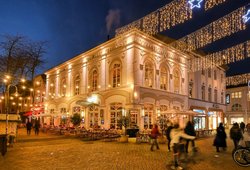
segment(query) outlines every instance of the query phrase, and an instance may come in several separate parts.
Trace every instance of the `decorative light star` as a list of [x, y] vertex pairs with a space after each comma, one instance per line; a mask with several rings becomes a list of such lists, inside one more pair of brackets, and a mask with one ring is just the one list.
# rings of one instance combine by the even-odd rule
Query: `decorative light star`
[[246, 14], [246, 15], [243, 16], [242, 19], [243, 17], [243, 22], [246, 23], [250, 20], [250, 9], [249, 9]]
[[190, 0], [187, 2], [191, 5], [191, 9], [196, 8], [194, 7], [201, 8], [201, 2], [204, 0]]

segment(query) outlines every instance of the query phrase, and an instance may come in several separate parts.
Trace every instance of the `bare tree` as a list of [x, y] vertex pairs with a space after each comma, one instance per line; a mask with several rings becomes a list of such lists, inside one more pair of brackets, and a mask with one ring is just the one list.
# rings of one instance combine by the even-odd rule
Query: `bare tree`
[[25, 77], [30, 79], [33, 80], [36, 70], [36, 69], [40, 67], [45, 63], [42, 57], [45, 53], [45, 49], [46, 43], [41, 41], [35, 42], [27, 39], [26, 37], [17, 35], [15, 36], [7, 35], [3, 35], [3, 39], [0, 43], [0, 77], [2, 77], [6, 74], [9, 74], [16, 77]]

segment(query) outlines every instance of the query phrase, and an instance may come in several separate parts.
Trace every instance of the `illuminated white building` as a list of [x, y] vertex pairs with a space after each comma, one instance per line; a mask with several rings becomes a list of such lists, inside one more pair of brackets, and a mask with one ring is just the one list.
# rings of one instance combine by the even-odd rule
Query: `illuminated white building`
[[[203, 121], [198, 128], [210, 128], [208, 123], [210, 116], [206, 115], [212, 111], [219, 111], [215, 115], [215, 121], [220, 121], [225, 106], [221, 96], [224, 96], [225, 85], [224, 80], [224, 71], [220, 69], [212, 70], [219, 77], [205, 75], [201, 75], [201, 72], [193, 73], [189, 73], [189, 62], [190, 56], [174, 49], [160, 40], [136, 30], [132, 30], [121, 36], [116, 37], [61, 64], [49, 70], [45, 73], [47, 77], [46, 84], [46, 92], [45, 113], [52, 116], [43, 121], [48, 124], [58, 125], [63, 123], [67, 123], [67, 118], [75, 113], [79, 113], [83, 118], [83, 125], [87, 128], [97, 125], [104, 128], [117, 128], [117, 122], [122, 115], [130, 115], [131, 125], [137, 125], [141, 129], [150, 128], [152, 124], [157, 122], [157, 118], [160, 116], [173, 120], [178, 120], [183, 126], [187, 120], [193, 118], [185, 115], [170, 114], [171, 109], [180, 111], [194, 109], [204, 110], [201, 116], [197, 116], [197, 121]], [[203, 117], [205, 117], [205, 124], [203, 118]], [[210, 95], [207, 94], [209, 90]]]
[[240, 123], [242, 122], [249, 123], [250, 121], [249, 108], [250, 110], [250, 87], [248, 86], [248, 82], [250, 79], [250, 74], [248, 73], [249, 74], [244, 74], [233, 76], [227, 78], [226, 103], [227, 104], [226, 111], [226, 116], [229, 125], [234, 123], [236, 122]]

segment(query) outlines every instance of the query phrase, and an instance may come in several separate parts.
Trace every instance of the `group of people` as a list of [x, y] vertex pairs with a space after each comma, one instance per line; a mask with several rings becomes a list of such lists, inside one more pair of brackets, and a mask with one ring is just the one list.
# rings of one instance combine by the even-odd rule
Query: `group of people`
[[[188, 153], [189, 149], [188, 150], [190, 141], [192, 145], [193, 152], [196, 152], [197, 150], [195, 146], [195, 142], [194, 140], [196, 137], [196, 133], [194, 127], [194, 123], [190, 121], [188, 121], [185, 128], [183, 129], [184, 130], [180, 129], [178, 122], [174, 124], [170, 122], [167, 123], [167, 127], [165, 129], [165, 134], [167, 139], [167, 143], [168, 151], [173, 151], [173, 160], [174, 162], [173, 169], [182, 169], [179, 164], [179, 154], [185, 152], [183, 153]], [[233, 140], [234, 146], [236, 149], [239, 145], [245, 147], [245, 146], [250, 147], [250, 124], [249, 122], [246, 126], [243, 122], [239, 124], [235, 122], [230, 130], [230, 138]], [[215, 138], [213, 144], [216, 148], [216, 152], [220, 152], [220, 148], [221, 148], [226, 151], [227, 146], [226, 139], [227, 137], [223, 123], [220, 123], [216, 130], [217, 134], [216, 132]], [[159, 146], [157, 142], [157, 138], [160, 134], [159, 129], [158, 131], [158, 126], [155, 124], [152, 129], [151, 134], [151, 140], [152, 138], [151, 146], [150, 150], [153, 151], [154, 150], [154, 146], [156, 146], [156, 149], [159, 149]], [[186, 140], [184, 144], [182, 139]], [[218, 157], [218, 154], [214, 156]]]
[[[39, 135], [40, 124], [38, 120], [36, 120], [34, 124], [34, 129], [35, 135]], [[28, 135], [32, 134], [31, 133], [31, 130], [33, 126], [32, 122], [31, 122], [28, 120], [26, 124], [27, 134]]]
[[[193, 122], [189, 121], [188, 121], [186, 126], [184, 130], [180, 129], [179, 124], [177, 123], [173, 124], [170, 122], [167, 123], [167, 126], [165, 132], [168, 142], [168, 152], [173, 151], [173, 160], [174, 162], [173, 169], [182, 169], [182, 168], [179, 164], [179, 153], [184, 152], [188, 153], [188, 148], [190, 140], [191, 141], [193, 149], [195, 150], [195, 144], [194, 139], [196, 138], [196, 134], [194, 129], [194, 125]], [[157, 138], [160, 134], [159, 129], [158, 131], [158, 126], [155, 124], [152, 129], [151, 134], [152, 143], [151, 146], [150, 150], [153, 151], [154, 147], [155, 145], [157, 150], [158, 148], [159, 150], [159, 146], [157, 142]], [[185, 139], [186, 141], [186, 145], [182, 144], [182, 139]]]

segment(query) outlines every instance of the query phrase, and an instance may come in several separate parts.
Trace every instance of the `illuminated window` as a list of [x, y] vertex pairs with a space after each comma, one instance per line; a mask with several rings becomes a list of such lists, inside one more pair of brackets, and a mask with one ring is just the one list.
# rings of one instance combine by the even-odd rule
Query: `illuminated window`
[[148, 61], [145, 62], [145, 67], [144, 74], [145, 72], [144, 79], [144, 85], [147, 87], [151, 87], [152, 89], [153, 85], [154, 81], [153, 82], [154, 78], [154, 71], [153, 64]]
[[160, 89], [167, 90], [168, 88], [168, 73], [166, 69], [167, 68], [163, 68], [163, 66], [160, 70]]
[[119, 63], [115, 63], [113, 64], [112, 73], [112, 86], [115, 87], [119, 87], [121, 82], [121, 64]]
[[238, 92], [238, 98], [242, 98], [242, 92]]
[[55, 93], [55, 85], [54, 81], [51, 81], [49, 88], [49, 93], [52, 99], [53, 97], [54, 99]]
[[181, 80], [179, 71], [176, 69], [173, 71], [173, 75], [174, 89], [174, 93], [179, 93], [180, 91], [180, 81], [181, 83], [180, 79]]
[[231, 94], [232, 98], [235, 98], [235, 93], [233, 93]]
[[77, 95], [79, 95], [80, 91], [80, 76], [78, 75], [75, 79], [75, 90], [74, 94]]

